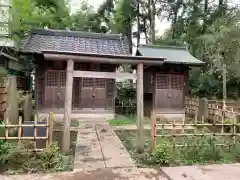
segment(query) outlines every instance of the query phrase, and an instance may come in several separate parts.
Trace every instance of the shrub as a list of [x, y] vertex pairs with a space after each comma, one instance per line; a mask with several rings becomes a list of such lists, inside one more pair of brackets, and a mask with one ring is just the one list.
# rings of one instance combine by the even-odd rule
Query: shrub
[[10, 144], [5, 142], [2, 140], [0, 140], [0, 166], [4, 165], [8, 159], [8, 156], [10, 148]]
[[[225, 123], [224, 129], [226, 133], [233, 133], [233, 124], [236, 123], [234, 119], [230, 119], [226, 118], [228, 119], [224, 119], [224, 125]], [[240, 132], [240, 126], [239, 126], [235, 124], [236, 128], [236, 132]], [[225, 124], [232, 124], [227, 126], [228, 125]]]
[[8, 146], [7, 153], [5, 161], [7, 168], [13, 170], [21, 170], [27, 172], [34, 172], [55, 171], [60, 171], [65, 169], [62, 156], [61, 155], [58, 147], [56, 143], [54, 143], [48, 147], [46, 148], [41, 152], [33, 152], [28, 150], [32, 145], [32, 143], [28, 141], [28, 142], [22, 141], [24, 142], [18, 143], [5, 143], [9, 145]]
[[222, 156], [222, 152], [221, 148], [216, 146], [216, 141], [213, 137], [209, 136], [205, 137], [196, 137], [188, 138], [187, 141], [188, 147], [183, 148], [180, 150], [181, 160], [183, 163], [184, 164], [189, 164], [187, 165], [194, 164], [200, 164], [213, 163], [219, 161], [221, 161], [223, 157]]
[[63, 158], [59, 152], [59, 146], [58, 148], [57, 143], [53, 143], [53, 144], [49, 146], [50, 147], [44, 149], [44, 151], [38, 154], [38, 159], [39, 157], [43, 170], [44, 170], [47, 171], [45, 170], [53, 169], [57, 171], [63, 170], [65, 169], [64, 165]]
[[157, 146], [155, 150], [153, 150], [152, 154], [153, 162], [155, 162], [155, 164], [166, 165], [170, 165], [170, 164], [172, 160], [173, 154], [174, 156], [173, 152], [173, 148], [169, 141], [167, 140], [161, 140]]

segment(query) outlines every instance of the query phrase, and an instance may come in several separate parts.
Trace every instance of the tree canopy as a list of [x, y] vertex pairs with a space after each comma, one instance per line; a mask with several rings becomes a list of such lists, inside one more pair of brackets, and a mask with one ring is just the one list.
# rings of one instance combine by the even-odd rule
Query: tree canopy
[[[31, 28], [46, 28], [65, 29], [96, 32], [103, 33], [121, 33], [128, 37], [130, 47], [138, 46], [141, 38], [146, 43], [158, 44], [161, 45], [187, 46], [190, 52], [197, 58], [206, 62], [206, 68], [200, 69], [192, 69], [189, 80], [191, 94], [205, 96], [217, 96], [221, 97], [222, 89], [222, 68], [226, 65], [228, 94], [229, 97], [239, 97], [240, 87], [239, 88], [240, 76], [239, 68], [240, 62], [240, 39], [239, 22], [240, 14], [240, 10], [237, 4], [230, 3], [230, 0], [217, 0], [213, 1], [207, 0], [106, 0], [96, 9], [85, 0], [79, 1], [79, 8], [77, 12], [72, 14], [68, 2], [64, 0], [12, 0], [12, 10], [11, 33], [12, 37], [17, 40], [22, 38]], [[162, 36], [157, 33], [156, 24], [160, 24], [164, 20], [170, 21], [170, 26]]]

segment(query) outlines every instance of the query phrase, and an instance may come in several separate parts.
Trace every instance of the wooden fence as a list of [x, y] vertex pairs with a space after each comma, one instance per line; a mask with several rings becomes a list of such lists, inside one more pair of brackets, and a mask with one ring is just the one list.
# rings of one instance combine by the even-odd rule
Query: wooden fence
[[[198, 116], [199, 118], [197, 119], [201, 119], [203, 117], [202, 116], [206, 119], [210, 120], [211, 121], [219, 121], [228, 119], [235, 120], [240, 120], [240, 107], [236, 107], [237, 103], [235, 103], [235, 106], [230, 106], [229, 107], [230, 103], [224, 103], [224, 101], [210, 100], [205, 99], [203, 104], [200, 103], [201, 100], [198, 98], [192, 98], [186, 97], [185, 102], [185, 110], [187, 115], [193, 117]], [[233, 104], [232, 102], [231, 105]]]
[[0, 137], [0, 140], [7, 140], [5, 141], [12, 140], [18, 140], [16, 141], [28, 140], [33, 143], [33, 147], [30, 147], [31, 150], [36, 151], [42, 151], [43, 147], [42, 148], [37, 147], [37, 143], [38, 145], [40, 140], [42, 145], [43, 140], [44, 142], [45, 140], [45, 145], [44, 147], [47, 147], [52, 143], [53, 138], [52, 133], [53, 135], [53, 115], [48, 118], [47, 118], [46, 122], [39, 123], [36, 117], [34, 121], [23, 122], [21, 117], [20, 115], [19, 119], [19, 123], [17, 124], [10, 124], [8, 118], [4, 121], [4, 124], [1, 124], [0, 127], [4, 131], [4, 135]]
[[7, 98], [8, 100], [7, 93], [7, 88], [5, 87], [0, 87], [0, 118], [3, 119], [4, 117], [5, 111], [6, 113], [7, 105]]
[[[52, 144], [53, 141], [57, 142], [60, 147], [61, 147], [63, 131], [64, 130], [63, 125], [63, 123], [57, 122], [55, 120], [54, 114], [51, 112], [47, 118], [43, 120], [38, 120], [37, 116], [34, 116], [34, 121], [23, 121], [22, 117], [20, 115], [18, 124], [11, 124], [7, 117], [3, 124], [0, 124], [0, 140], [11, 141], [26, 142], [28, 146], [27, 147], [29, 150], [34, 151], [41, 151], [45, 148]], [[78, 133], [78, 131], [82, 128], [77, 126], [73, 127], [72, 125], [70, 128], [70, 133]], [[71, 138], [69, 141], [73, 143]]]
[[[223, 121], [214, 121], [210, 122], [206, 121], [203, 117], [200, 121], [196, 115], [191, 121], [185, 121], [181, 123], [173, 121], [169, 122], [163, 120], [153, 111], [151, 115], [152, 126], [151, 131], [152, 149], [155, 149], [157, 144], [162, 140], [166, 140], [171, 144], [173, 148], [183, 147], [198, 146], [202, 146], [202, 144], [198, 145], [199, 144], [191, 142], [196, 142], [201, 138], [207, 137], [211, 139], [216, 142], [215, 145], [229, 148], [233, 147], [236, 143], [240, 143], [240, 124], [238, 124], [236, 120], [230, 121], [226, 123]], [[188, 138], [192, 138], [193, 141], [188, 141]]]

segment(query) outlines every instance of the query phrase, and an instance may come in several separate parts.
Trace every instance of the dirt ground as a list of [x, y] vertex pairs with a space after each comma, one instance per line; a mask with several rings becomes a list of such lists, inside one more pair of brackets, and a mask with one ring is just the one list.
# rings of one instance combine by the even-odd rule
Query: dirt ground
[[1, 176], [0, 174], [0, 180], [53, 180], [150, 180], [168, 180], [164, 174], [161, 170], [149, 169], [127, 168], [103, 168], [105, 169], [91, 170], [80, 170], [73, 172], [69, 172], [50, 174], [39, 174], [25, 175], [5, 176]]

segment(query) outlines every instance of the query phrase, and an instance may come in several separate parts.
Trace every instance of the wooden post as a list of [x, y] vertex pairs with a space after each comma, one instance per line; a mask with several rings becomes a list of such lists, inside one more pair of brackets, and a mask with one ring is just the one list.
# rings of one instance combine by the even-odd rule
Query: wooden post
[[155, 110], [152, 110], [151, 115], [152, 124], [152, 128], [151, 130], [152, 132], [151, 131], [152, 139], [152, 150], [154, 150], [156, 146], [156, 115]]
[[37, 138], [36, 140], [37, 134], [37, 123], [38, 125], [36, 114], [34, 117], [34, 151], [36, 151], [37, 147]]
[[143, 64], [141, 63], [137, 65], [137, 149], [139, 153], [140, 153], [144, 151], [144, 147], [143, 130], [143, 121], [144, 117], [143, 102]]
[[62, 152], [67, 153], [69, 152], [70, 148], [70, 133], [71, 117], [72, 99], [73, 80], [73, 79], [74, 61], [71, 59], [70, 58], [67, 62], [67, 77], [66, 81], [65, 98], [65, 103], [64, 120], [64, 126], [62, 144]]
[[49, 120], [48, 118], [49, 123], [48, 121], [49, 125], [49, 133], [48, 140], [49, 138], [48, 142], [48, 145], [51, 145], [53, 141], [53, 130], [54, 120], [54, 116], [53, 112], [50, 112], [49, 115]]
[[19, 142], [20, 142], [22, 135], [22, 116], [19, 116], [18, 130], [18, 138]]

